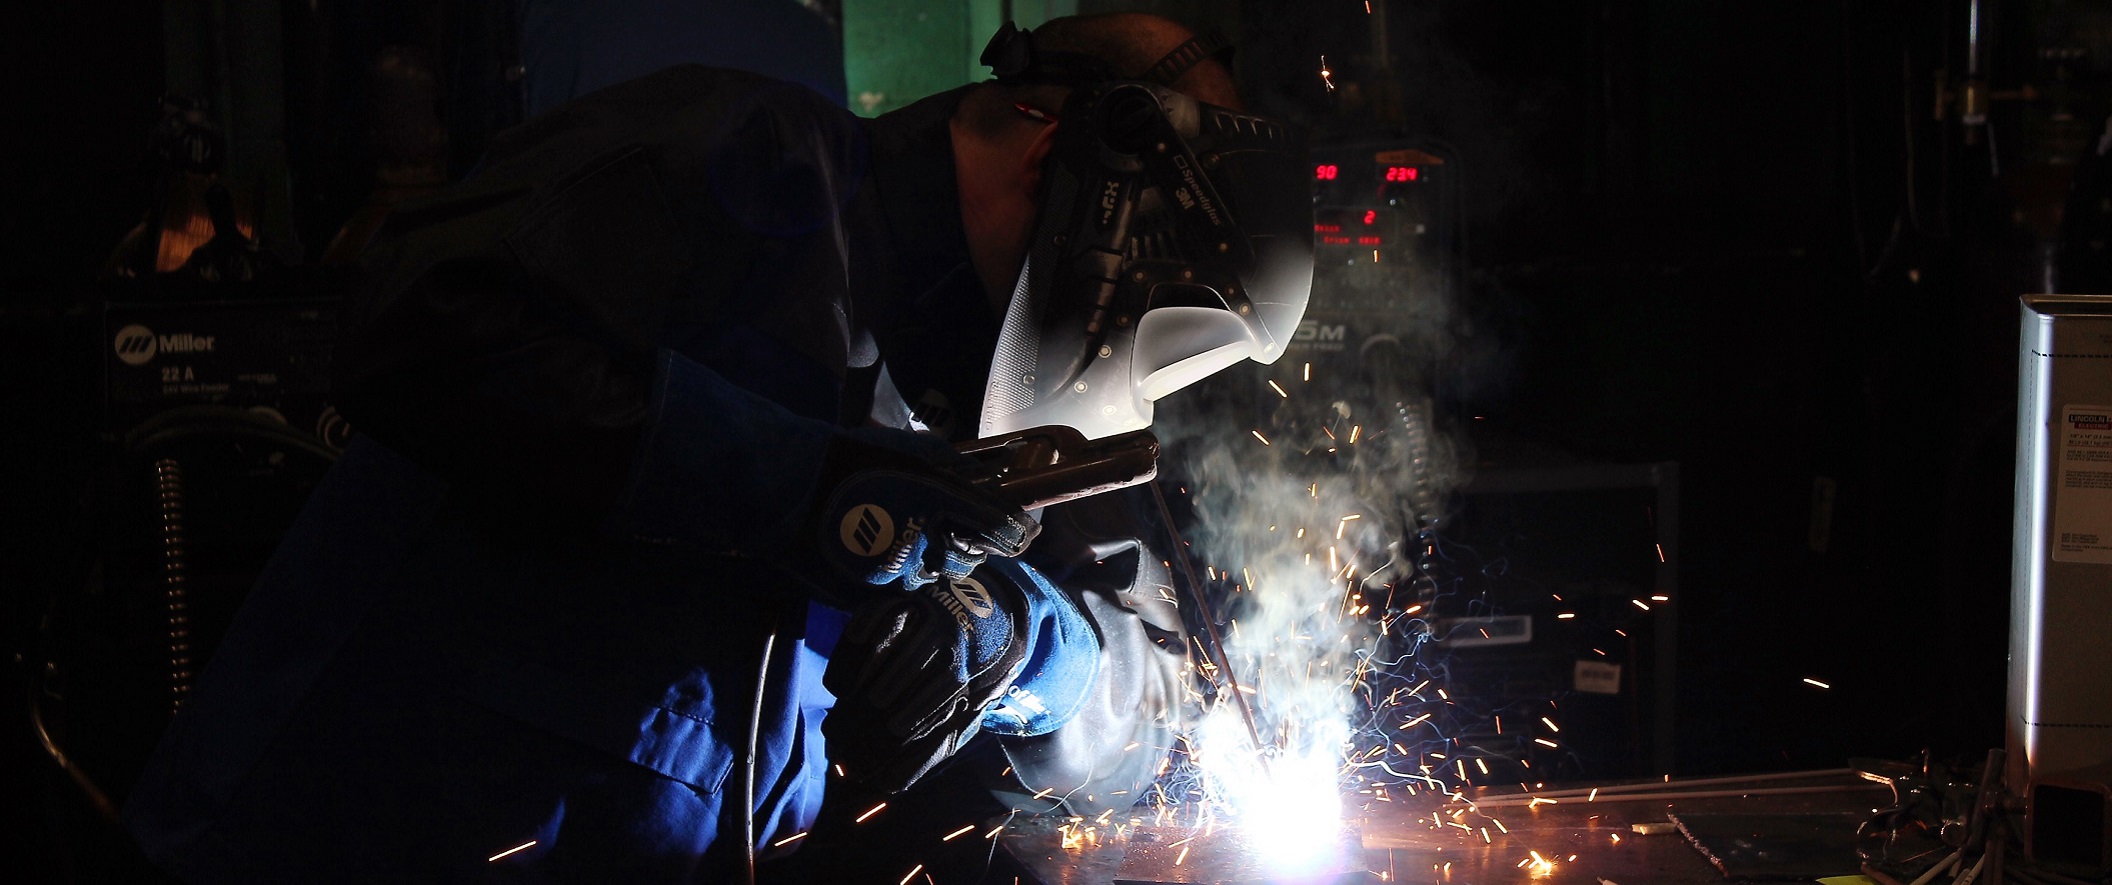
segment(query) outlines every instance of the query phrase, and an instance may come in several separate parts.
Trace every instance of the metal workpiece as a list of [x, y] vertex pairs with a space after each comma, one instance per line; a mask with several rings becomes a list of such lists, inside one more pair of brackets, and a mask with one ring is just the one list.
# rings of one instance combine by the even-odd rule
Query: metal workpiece
[[[2112, 296], [2027, 295], [2021, 300], [2016, 479], [2007, 712], [2008, 788], [2028, 803], [2026, 843], [2034, 858], [2047, 851], [2103, 868], [2107, 852], [2103, 815], [2105, 787], [2112, 778], [2112, 644], [2105, 639], [2112, 634]], [[2098, 807], [2095, 834], [2083, 833], [2083, 845], [2041, 842], [2054, 831], [2040, 815], [2046, 799], [2056, 808], [2072, 806], [2078, 792]]]
[[[1340, 885], [1344, 883], [1533, 883], [1695, 885], [1725, 881], [1725, 863], [1739, 878], [1767, 878], [1787, 856], [1821, 874], [1852, 874], [1859, 864], [1854, 848], [1856, 822], [1892, 799], [1888, 788], [1844, 769], [1734, 777], [1611, 783], [1528, 790], [1515, 787], [1472, 789], [1451, 797], [1430, 793], [1354, 793], [1360, 810], [1346, 819], [1338, 844], [1317, 849], [1297, 868], [1272, 867], [1253, 848], [1260, 838], [1239, 826], [1166, 827], [1140, 809], [1127, 827], [1114, 819], [1038, 816], [1012, 818], [998, 842], [1003, 850], [1040, 885]], [[1699, 850], [1696, 841], [1717, 841], [1711, 830], [1763, 825], [1749, 845], [1734, 839]], [[1686, 821], [1698, 836], [1682, 832], [1676, 821]]]
[[1274, 867], [1255, 850], [1250, 834], [1236, 827], [1192, 828], [1176, 826], [1130, 825], [1094, 826], [1091, 819], [1039, 816], [1015, 820], [1002, 838], [1001, 846], [1042, 885], [1259, 885], [1282, 882], [1304, 885], [1358, 885], [1381, 882], [1386, 849], [1363, 849], [1354, 828], [1344, 827], [1334, 845], [1292, 871]]

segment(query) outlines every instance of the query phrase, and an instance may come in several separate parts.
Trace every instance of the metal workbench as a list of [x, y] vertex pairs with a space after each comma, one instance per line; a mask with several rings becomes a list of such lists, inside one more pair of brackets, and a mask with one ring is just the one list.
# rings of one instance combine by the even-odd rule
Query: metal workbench
[[[1337, 862], [1329, 869], [1300, 876], [1269, 875], [1246, 856], [1237, 830], [1177, 834], [1148, 826], [1073, 848], [1062, 848], [1062, 819], [1016, 819], [1001, 838], [1002, 848], [1044, 885], [1115, 885], [1121, 883], [1405, 882], [1462, 885], [1520, 882], [1591, 885], [1677, 885], [1724, 882], [1727, 876], [1678, 830], [1652, 835], [1636, 834], [1633, 823], [1667, 823], [1669, 814], [1754, 827], [1746, 849], [1765, 856], [1770, 837], [1818, 848], [1822, 867], [1838, 842], [1840, 857], [1826, 874], [1849, 875], [1859, 868], [1852, 846], [1854, 823], [1892, 800], [1889, 789], [1840, 771], [1728, 787], [1676, 781], [1657, 789], [1626, 785], [1637, 796], [1673, 791], [1747, 792], [1716, 797], [1617, 801], [1614, 790], [1593, 798], [1568, 791], [1591, 789], [1569, 784], [1552, 804], [1514, 805], [1525, 796], [1515, 788], [1479, 790], [1467, 795], [1482, 811], [1462, 811], [1464, 805], [1434, 800], [1430, 793], [1381, 801], [1358, 795], [1364, 817], [1349, 822]], [[1170, 862], [1169, 837], [1195, 837], [1178, 866]]]

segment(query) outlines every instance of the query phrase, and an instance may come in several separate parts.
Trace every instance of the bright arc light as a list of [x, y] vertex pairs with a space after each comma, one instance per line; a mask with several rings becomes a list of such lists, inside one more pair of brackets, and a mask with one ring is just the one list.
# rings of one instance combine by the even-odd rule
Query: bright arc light
[[1198, 762], [1203, 766], [1216, 796], [1239, 821], [1242, 836], [1266, 868], [1279, 875], [1316, 870], [1334, 860], [1343, 825], [1339, 778], [1341, 741], [1347, 738], [1347, 725], [1328, 721], [1309, 722], [1301, 746], [1272, 756], [1264, 763], [1253, 751], [1242, 722], [1221, 707], [1203, 723]]
[[1342, 824], [1336, 760], [1329, 754], [1310, 753], [1302, 757], [1285, 756], [1272, 759], [1267, 771], [1258, 773], [1248, 785], [1238, 807], [1245, 831], [1267, 868], [1288, 873], [1317, 867], [1331, 859]]

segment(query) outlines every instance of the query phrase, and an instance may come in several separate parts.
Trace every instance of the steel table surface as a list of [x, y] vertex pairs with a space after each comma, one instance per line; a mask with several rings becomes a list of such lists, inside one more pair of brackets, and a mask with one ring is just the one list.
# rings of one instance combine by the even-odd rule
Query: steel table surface
[[[1502, 828], [1472, 812], [1456, 817], [1471, 827], [1436, 826], [1430, 812], [1450, 821], [1459, 806], [1430, 801], [1430, 793], [1350, 809], [1365, 816], [1351, 822], [1363, 847], [1346, 849], [1342, 869], [1361, 876], [1271, 879], [1245, 872], [1246, 862], [1222, 859], [1209, 841], [1198, 841], [1176, 877], [1154, 877], [1169, 870], [1163, 863], [1140, 877], [1136, 863], [1123, 870], [1136, 843], [1115, 838], [1082, 848], [1061, 848], [1060, 819], [1016, 819], [1000, 840], [1005, 850], [1044, 885], [1111, 885], [1118, 882], [1260, 883], [1309, 881], [1430, 883], [1434, 885], [1483, 885], [1489, 883], [1676, 885], [1725, 882], [1725, 876], [1678, 832], [1638, 836], [1631, 824], [1667, 822], [1667, 814], [1866, 814], [1891, 802], [1889, 788], [1834, 772], [1804, 779], [1750, 784], [1752, 793], [1722, 797], [1619, 801], [1609, 792], [1594, 801], [1568, 795], [1549, 805], [1484, 809]], [[1523, 795], [1513, 789], [1475, 790], [1466, 795], [1479, 802]], [[1727, 788], [1719, 786], [1683, 787], [1677, 780], [1647, 793]], [[1855, 874], [1858, 860], [1852, 855], [1842, 857], [1835, 875]], [[1771, 793], [1762, 791], [1804, 787], [1828, 788], [1821, 792]], [[1551, 868], [1530, 863], [1534, 852], [1553, 862]], [[1592, 785], [1564, 784], [1561, 789], [1585, 789]]]

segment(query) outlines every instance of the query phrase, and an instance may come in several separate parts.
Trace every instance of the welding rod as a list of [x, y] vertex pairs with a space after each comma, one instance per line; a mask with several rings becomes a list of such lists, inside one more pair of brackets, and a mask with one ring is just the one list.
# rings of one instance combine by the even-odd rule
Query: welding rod
[[1258, 754], [1264, 749], [1252, 710], [1244, 696], [1216, 626], [1213, 612], [1204, 597], [1187, 554], [1185, 545], [1173, 520], [1160, 483], [1154, 477], [1149, 483], [1158, 512], [1164, 525], [1191, 599], [1200, 617], [1225, 678], [1232, 689], [1231, 693]]

